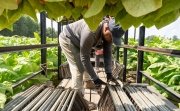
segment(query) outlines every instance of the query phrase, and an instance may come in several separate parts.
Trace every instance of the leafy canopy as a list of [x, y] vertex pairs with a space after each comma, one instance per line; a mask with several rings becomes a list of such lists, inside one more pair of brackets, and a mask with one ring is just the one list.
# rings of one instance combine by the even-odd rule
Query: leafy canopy
[[37, 20], [36, 13], [38, 13], [44, 11], [46, 12], [47, 16], [51, 19], [58, 21], [63, 20], [61, 19], [65, 16], [67, 18], [73, 17], [75, 20], [81, 17], [83, 17], [88, 24], [91, 29], [95, 30], [97, 27], [100, 21], [102, 20], [103, 16], [108, 15], [114, 16], [116, 18], [116, 22], [120, 24], [123, 28], [123, 29], [127, 29], [132, 26], [137, 27], [143, 24], [144, 26], [149, 27], [153, 26], [154, 24], [157, 28], [161, 28], [171, 23], [176, 20], [179, 16], [180, 6], [180, 0], [5, 0], [7, 1], [1, 0], [0, 3], [0, 30], [4, 29], [5, 28], [12, 29], [12, 24], [20, 18], [21, 16], [25, 14], [30, 16], [34, 19]]

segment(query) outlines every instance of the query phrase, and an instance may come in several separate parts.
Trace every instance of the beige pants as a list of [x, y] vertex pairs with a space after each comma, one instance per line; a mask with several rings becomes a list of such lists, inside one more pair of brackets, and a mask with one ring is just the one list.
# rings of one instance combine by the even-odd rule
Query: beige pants
[[87, 81], [90, 80], [90, 76], [89, 75], [84, 69], [80, 59], [80, 52], [79, 48], [78, 48], [72, 44], [71, 40], [69, 38], [68, 39], [64, 33], [61, 33], [59, 36], [59, 42], [62, 50], [66, 57], [70, 67], [70, 71], [72, 75], [72, 88], [77, 89], [78, 89], [83, 92], [83, 81]]

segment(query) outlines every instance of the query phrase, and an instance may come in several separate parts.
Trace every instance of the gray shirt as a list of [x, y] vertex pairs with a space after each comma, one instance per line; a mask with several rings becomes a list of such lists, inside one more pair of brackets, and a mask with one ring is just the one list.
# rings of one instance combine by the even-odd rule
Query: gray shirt
[[[64, 33], [71, 39], [72, 43], [76, 44], [80, 49], [80, 57], [83, 65], [85, 69], [91, 76], [92, 73], [92, 75], [96, 74], [90, 61], [90, 55], [92, 48], [96, 46], [103, 38], [102, 37], [102, 31], [101, 26], [103, 25], [100, 25], [98, 29], [94, 32], [91, 31], [88, 26], [84, 20], [85, 19], [81, 19], [81, 20], [74, 22], [70, 24], [69, 25], [70, 29], [71, 29], [73, 34], [78, 38], [78, 41], [74, 39], [74, 37], [68, 32], [67, 28], [64, 28]], [[111, 65], [112, 63], [111, 52], [111, 48], [112, 44], [107, 42], [103, 41], [103, 44], [102, 44], [104, 52], [104, 58], [105, 72], [108, 73], [112, 73]]]

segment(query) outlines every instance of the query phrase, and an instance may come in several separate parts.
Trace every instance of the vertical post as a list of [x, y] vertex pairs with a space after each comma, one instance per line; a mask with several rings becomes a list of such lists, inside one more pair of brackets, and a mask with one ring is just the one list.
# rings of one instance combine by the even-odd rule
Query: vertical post
[[[137, 63], [138, 61], [137, 68], [137, 74], [136, 81], [137, 83], [141, 83], [142, 81], [142, 75], [140, 71], [144, 70], [143, 69], [143, 60], [144, 52], [143, 51], [139, 51], [138, 49], [138, 59]], [[140, 46], [144, 46], [145, 32], [145, 28], [146, 27], [142, 26], [140, 28], [139, 34], [139, 38], [138, 45]]]
[[[123, 82], [126, 82], [126, 76], [127, 62], [127, 48], [124, 48], [124, 52], [123, 57], [124, 57], [123, 62], [124, 67], [123, 74]], [[125, 33], [124, 40], [124, 45], [128, 45], [128, 29]]]
[[[61, 55], [61, 48], [59, 44], [58, 49], [58, 79], [61, 79], [62, 78], [60, 74], [60, 69], [61, 71], [60, 66], [62, 62], [61, 57], [62, 53]], [[59, 42], [59, 35], [61, 32], [62, 23], [60, 22], [58, 22], [58, 44]]]
[[[40, 29], [41, 33], [40, 31], [41, 37], [41, 44], [46, 44], [46, 17], [45, 12], [41, 12], [40, 15]], [[43, 70], [42, 74], [45, 75], [46, 75], [47, 70], [46, 63], [46, 55], [47, 49], [45, 48], [43, 49], [41, 49], [41, 67]]]
[[119, 51], [120, 47], [118, 45], [116, 48], [116, 61], [120, 62], [119, 61]]

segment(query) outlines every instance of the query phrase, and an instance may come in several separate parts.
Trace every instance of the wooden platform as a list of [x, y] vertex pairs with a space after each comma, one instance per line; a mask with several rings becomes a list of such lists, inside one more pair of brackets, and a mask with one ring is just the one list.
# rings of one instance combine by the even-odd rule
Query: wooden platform
[[[153, 89], [149, 85], [145, 84], [140, 84], [136, 83], [132, 84], [124, 84], [119, 80], [117, 81], [121, 84], [119, 85], [115, 85], [109, 84], [105, 86], [101, 87], [101, 89], [100, 90], [94, 89], [89, 89], [85, 88], [84, 91], [84, 97], [76, 90], [72, 89], [71, 86], [72, 85], [71, 80], [69, 76], [71, 76], [68, 68], [65, 64], [61, 70], [63, 74], [63, 76], [68, 78], [69, 79], [65, 78], [61, 81], [60, 82], [58, 86], [54, 87], [43, 84], [39, 86], [33, 86], [17, 97], [8, 103], [6, 105], [3, 111], [26, 111], [30, 110], [35, 111], [56, 111], [54, 110], [61, 111], [88, 111], [89, 109], [86, 101], [85, 100], [95, 103], [97, 105], [97, 109], [91, 111], [180, 111], [180, 109], [178, 108], [168, 100]], [[114, 65], [118, 67], [113, 68], [113, 74], [114, 76], [118, 76], [121, 72], [122, 71], [120, 66], [118, 65]], [[98, 73], [98, 76], [104, 81], [106, 81], [106, 76], [103, 68], [100, 68], [100, 73]], [[68, 77], [66, 74], [67, 73], [68, 73]]]

